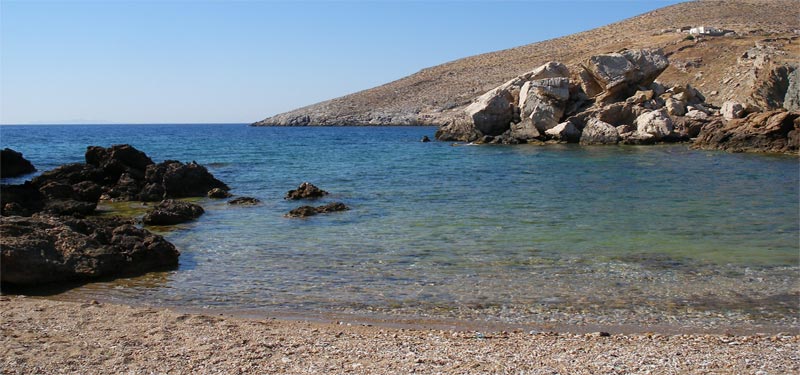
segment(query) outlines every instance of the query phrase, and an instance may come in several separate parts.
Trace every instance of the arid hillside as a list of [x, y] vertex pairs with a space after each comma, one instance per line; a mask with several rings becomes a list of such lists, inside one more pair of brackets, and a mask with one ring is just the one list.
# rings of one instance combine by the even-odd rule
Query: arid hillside
[[[777, 49], [777, 59], [800, 62], [800, 0], [709, 0], [687, 2], [667, 7], [589, 31], [500, 51], [468, 57], [425, 69], [407, 77], [367, 90], [294, 110], [259, 121], [255, 125], [442, 125], [476, 97], [510, 79], [550, 61], [558, 61], [567, 65], [573, 74], [577, 74], [581, 62], [593, 55], [637, 48], [662, 48], [669, 58], [671, 65], [657, 80], [667, 84], [691, 84], [707, 95], [707, 101], [718, 105], [738, 95], [737, 83], [745, 78], [748, 67], [741, 64], [741, 56], [756, 45]], [[679, 28], [708, 26], [735, 31], [727, 36], [707, 36], [691, 39]]]

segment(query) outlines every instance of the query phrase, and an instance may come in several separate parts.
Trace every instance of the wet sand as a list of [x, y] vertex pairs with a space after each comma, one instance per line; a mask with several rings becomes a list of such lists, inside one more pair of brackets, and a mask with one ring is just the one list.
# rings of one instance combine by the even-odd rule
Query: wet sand
[[170, 310], [89, 302], [84, 303], [6, 296], [0, 298], [0, 350], [3, 354], [0, 366], [2, 374], [59, 373], [108, 374], [182, 373], [205, 374], [267, 373], [318, 374], [342, 373], [371, 374], [415, 373], [468, 374], [474, 373], [577, 374], [603, 373], [702, 374], [784, 374], [800, 372], [800, 337], [796, 333], [739, 335], [720, 332], [716, 334], [600, 333], [575, 333], [516, 330], [502, 331], [461, 330], [468, 326], [400, 328], [370, 323], [344, 323], [263, 318], [259, 319], [178, 312]]

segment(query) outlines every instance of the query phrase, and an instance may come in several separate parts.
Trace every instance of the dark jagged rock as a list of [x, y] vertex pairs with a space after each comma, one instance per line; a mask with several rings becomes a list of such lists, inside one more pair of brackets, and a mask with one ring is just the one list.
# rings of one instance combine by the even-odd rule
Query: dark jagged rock
[[[212, 189], [217, 188], [228, 191], [229, 187], [221, 181], [213, 177], [205, 167], [194, 162], [186, 164], [178, 161], [170, 160], [158, 164], [148, 165], [145, 174], [146, 183], [140, 196], [140, 200], [151, 201], [166, 198], [200, 197], [205, 196]], [[159, 197], [156, 195], [163, 192], [163, 196]]]
[[328, 192], [321, 189], [312, 184], [307, 182], [303, 182], [297, 189], [291, 190], [287, 192], [285, 199], [291, 200], [308, 199], [312, 199], [319, 198], [328, 194]]
[[423, 136], [420, 141], [420, 142], [425, 143], [429, 142], [431, 141], [429, 137], [427, 136]]
[[123, 174], [127, 174], [129, 180], [143, 180], [146, 168], [154, 163], [145, 153], [136, 149], [130, 145], [125, 144], [123, 145], [114, 145], [108, 148], [104, 148], [99, 146], [88, 146], [85, 155], [86, 164], [95, 166], [103, 170], [105, 177], [106, 185], [114, 185]]
[[717, 121], [704, 126], [694, 144], [695, 147], [705, 149], [719, 149], [737, 152], [769, 152], [796, 153], [800, 150], [800, 113], [777, 110], [773, 111], [753, 113], [742, 119], [734, 119], [727, 122]]
[[204, 211], [202, 207], [193, 203], [170, 199], [161, 202], [155, 206], [152, 210], [145, 214], [142, 220], [145, 225], [174, 225], [190, 221], [195, 219], [202, 215]]
[[344, 203], [338, 202], [333, 202], [328, 204], [320, 206], [315, 207], [309, 206], [302, 206], [294, 209], [289, 212], [286, 216], [299, 218], [313, 216], [318, 214], [342, 211], [350, 210]]
[[210, 198], [219, 199], [228, 198], [232, 196], [232, 194], [227, 191], [220, 188], [212, 188], [206, 195]]
[[260, 203], [261, 202], [259, 199], [251, 197], [238, 197], [228, 201], [228, 204], [233, 205], [256, 205]]
[[15, 177], [35, 172], [36, 169], [31, 162], [24, 158], [22, 153], [16, 151], [9, 148], [5, 148], [0, 151], [0, 177]]
[[162, 237], [136, 227], [130, 221], [119, 218], [94, 218], [82, 219], [37, 214], [32, 217], [9, 216], [0, 218], [1, 282], [20, 285], [31, 285], [73, 280], [84, 280], [100, 277], [140, 274], [151, 271], [177, 267], [179, 254], [176, 248]]

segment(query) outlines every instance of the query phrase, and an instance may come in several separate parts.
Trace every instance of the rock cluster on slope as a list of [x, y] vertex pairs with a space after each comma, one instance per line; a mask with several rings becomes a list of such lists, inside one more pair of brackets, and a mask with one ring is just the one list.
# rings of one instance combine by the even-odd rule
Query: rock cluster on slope
[[[670, 64], [661, 50], [646, 49], [594, 56], [583, 64], [577, 80], [569, 80], [570, 73], [563, 64], [551, 62], [483, 94], [464, 110], [463, 114], [436, 132], [439, 140], [505, 144], [556, 142], [580, 143], [586, 145], [609, 144], [647, 144], [684, 141], [697, 138], [698, 147], [734, 150], [796, 152], [800, 146], [800, 125], [796, 124], [797, 112], [783, 112], [778, 120], [754, 114], [748, 116], [749, 121], [733, 121], [751, 112], [781, 107], [797, 94], [789, 84], [765, 84], [760, 92], [760, 98], [782, 98], [762, 101], [759, 106], [751, 105], [747, 107], [735, 102], [726, 102], [721, 109], [706, 102], [704, 94], [690, 85], [666, 87], [655, 80]], [[797, 71], [785, 68], [792, 74]]]

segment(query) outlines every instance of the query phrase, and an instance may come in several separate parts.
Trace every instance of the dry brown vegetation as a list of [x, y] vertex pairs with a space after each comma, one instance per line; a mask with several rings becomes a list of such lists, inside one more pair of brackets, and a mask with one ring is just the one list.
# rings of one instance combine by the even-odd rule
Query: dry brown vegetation
[[[592, 55], [618, 51], [626, 48], [661, 47], [677, 65], [686, 62], [692, 62], [684, 70], [672, 66], [658, 79], [664, 83], [677, 84], [690, 83], [707, 93], [719, 91], [719, 98], [708, 97], [713, 104], [719, 102], [725, 92], [721, 77], [735, 65], [738, 57], [757, 42], [770, 39], [790, 52], [785, 59], [797, 61], [800, 54], [798, 35], [800, 28], [800, 0], [740, 0], [688, 2], [666, 7], [619, 22], [595, 29], [559, 38], [495, 52], [468, 57], [425, 69], [407, 77], [373, 88], [278, 115], [260, 122], [267, 125], [288, 125], [295, 119], [294, 125], [357, 125], [378, 124], [383, 125], [425, 123], [438, 125], [448, 118], [451, 111], [461, 108], [477, 96], [510, 79], [549, 61], [563, 61], [574, 73], [581, 62]], [[739, 35], [734, 37], [708, 37], [697, 40], [685, 40], [687, 34], [675, 32], [677, 28], [702, 25], [733, 30]]]

